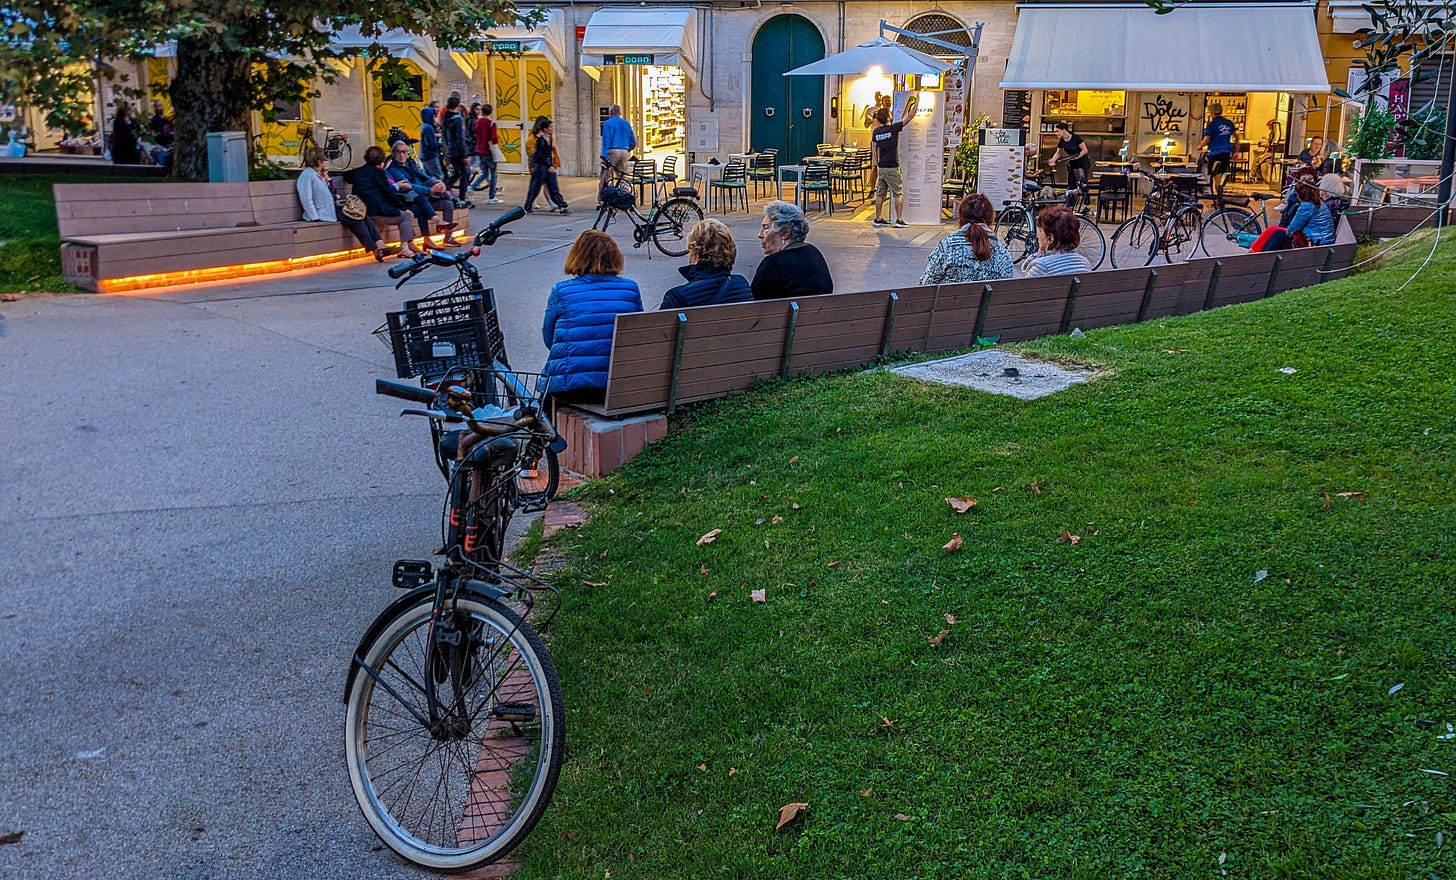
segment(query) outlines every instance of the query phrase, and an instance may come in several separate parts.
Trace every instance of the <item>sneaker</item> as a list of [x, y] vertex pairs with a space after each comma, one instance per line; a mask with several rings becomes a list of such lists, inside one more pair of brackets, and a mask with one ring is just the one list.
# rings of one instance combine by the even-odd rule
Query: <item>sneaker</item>
[[476, 207], [472, 202], [465, 200], [455, 200], [455, 208], [467, 209]]
[[893, 225], [897, 227], [906, 227], [909, 225], [902, 219], [897, 219]]
[[888, 221], [877, 218], [872, 221], [872, 226], [877, 227], [886, 227], [890, 225]]
[[485, 203], [495, 205], [502, 204], [504, 200], [497, 198], [491, 198]]

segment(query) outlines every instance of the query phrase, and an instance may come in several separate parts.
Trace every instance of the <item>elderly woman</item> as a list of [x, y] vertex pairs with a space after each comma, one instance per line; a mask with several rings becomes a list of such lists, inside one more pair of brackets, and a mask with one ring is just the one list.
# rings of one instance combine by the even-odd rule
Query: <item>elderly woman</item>
[[939, 242], [932, 254], [920, 281], [922, 285], [985, 281], [1013, 277], [1014, 265], [1009, 253], [990, 228], [994, 220], [994, 208], [986, 196], [978, 193], [966, 196], [955, 204], [955, 217], [961, 228]]
[[416, 234], [412, 215], [408, 208], [408, 201], [384, 172], [385, 151], [377, 145], [368, 147], [364, 154], [364, 165], [353, 172], [352, 192], [365, 203], [367, 215], [381, 232], [388, 226], [399, 226], [401, 246], [400, 257], [413, 258], [420, 253], [411, 246]]
[[542, 339], [550, 351], [542, 374], [551, 378], [550, 392], [556, 402], [601, 401], [606, 383], [616, 314], [643, 311], [643, 305], [638, 284], [620, 276], [625, 262], [622, 253], [613, 239], [602, 231], [586, 230], [577, 238], [567, 258], [564, 271], [572, 277], [557, 283], [548, 298], [542, 328]]
[[818, 249], [804, 242], [808, 232], [808, 223], [802, 211], [795, 205], [782, 201], [775, 201], [765, 204], [759, 239], [765, 255], [750, 286], [755, 300], [809, 296], [833, 293], [833, 281], [825, 259]]
[[736, 245], [726, 225], [715, 219], [706, 219], [694, 225], [689, 232], [687, 238], [689, 264], [678, 269], [688, 283], [670, 288], [658, 309], [675, 309], [706, 305], [751, 301], [753, 297], [749, 283], [744, 276], [731, 273], [736, 259]]
[[1090, 272], [1091, 266], [1087, 258], [1076, 250], [1080, 243], [1080, 218], [1066, 205], [1056, 205], [1042, 210], [1038, 215], [1036, 221], [1039, 251], [1025, 266], [1025, 276], [1031, 277]]
[[311, 222], [340, 222], [356, 237], [366, 250], [371, 251], [377, 261], [383, 262], [385, 251], [378, 230], [366, 218], [354, 219], [346, 217], [337, 211], [337, 206], [342, 198], [329, 177], [322, 149], [315, 147], [304, 151], [304, 168], [297, 180], [296, 186], [302, 208], [302, 219]]

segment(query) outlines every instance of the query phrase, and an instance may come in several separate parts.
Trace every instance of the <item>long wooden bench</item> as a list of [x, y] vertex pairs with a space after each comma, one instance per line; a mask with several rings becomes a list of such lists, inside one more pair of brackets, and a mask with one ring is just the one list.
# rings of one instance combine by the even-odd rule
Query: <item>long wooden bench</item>
[[[69, 282], [90, 290], [126, 290], [196, 280], [283, 271], [369, 255], [340, 223], [303, 222], [294, 180], [241, 183], [175, 183], [54, 184], [64, 278]], [[468, 230], [468, 210], [457, 210], [456, 220]]]

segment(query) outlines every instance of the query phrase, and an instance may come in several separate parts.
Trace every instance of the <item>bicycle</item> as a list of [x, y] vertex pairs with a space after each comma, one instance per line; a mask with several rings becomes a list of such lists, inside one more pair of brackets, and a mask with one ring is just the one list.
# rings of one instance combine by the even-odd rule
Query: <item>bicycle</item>
[[[420, 387], [379, 378], [375, 391], [426, 406], [400, 413], [429, 419], [435, 460], [448, 484], [442, 527], [444, 564], [402, 558], [394, 563], [391, 581], [406, 592], [375, 619], [361, 640], [350, 665], [345, 686], [346, 764], [352, 788], [366, 821], [385, 844], [408, 861], [434, 870], [463, 871], [499, 860], [525, 838], [540, 819], [553, 794], [564, 752], [565, 720], [560, 680], [540, 635], [560, 608], [560, 594], [550, 585], [502, 560], [504, 533], [517, 502], [517, 476], [529, 462], [532, 445], [559, 443], [543, 408], [544, 381], [538, 382], [539, 395], [525, 392], [526, 381], [497, 360], [487, 367], [459, 365], [458, 337], [443, 332], [438, 338], [443, 372], [432, 362], [415, 364], [429, 370]], [[415, 346], [410, 330], [433, 326], [420, 310], [439, 306], [419, 305], [389, 323], [401, 348]], [[431, 257], [390, 270], [406, 280], [429, 265], [455, 266], [465, 278], [470, 254]], [[540, 595], [555, 600], [538, 628], [531, 623]], [[501, 234], [495, 224], [477, 236], [477, 248], [489, 236]], [[478, 326], [475, 342], [487, 336]]]
[[1118, 227], [1111, 239], [1110, 259], [1113, 269], [1150, 265], [1160, 252], [1168, 263], [1193, 259], [1202, 246], [1203, 218], [1197, 193], [1188, 194], [1179, 189], [1170, 178], [1160, 179], [1138, 168], [1138, 174], [1152, 182], [1152, 188], [1141, 210]]
[[319, 121], [303, 121], [298, 124], [298, 132], [300, 137], [299, 154], [301, 165], [307, 150], [320, 146], [318, 139], [320, 132], [323, 136], [322, 151], [330, 171], [343, 171], [348, 169], [352, 160], [352, 148], [346, 136], [335, 129]]
[[[686, 236], [692, 225], [704, 219], [704, 213], [697, 201], [697, 191], [694, 187], [676, 186], [671, 197], [663, 201], [655, 184], [653, 205], [645, 216], [638, 210], [629, 179], [618, 172], [600, 191], [600, 204], [592, 229], [606, 231], [619, 212], [633, 225], [634, 248], [639, 248], [649, 240], [665, 255], [679, 258], [687, 253]], [[604, 159], [602, 163], [604, 168], [616, 170]]]
[[1214, 241], [1225, 240], [1246, 251], [1270, 223], [1267, 206], [1270, 201], [1282, 199], [1280, 195], [1266, 192], [1252, 192], [1247, 197], [1259, 203], [1259, 211], [1255, 213], [1242, 206], [1223, 206], [1211, 213], [1204, 221], [1202, 245], [1203, 253], [1208, 256], [1219, 256], [1208, 251], [1208, 243], [1211, 237]]
[[1020, 264], [1040, 250], [1036, 229], [1036, 216], [1042, 208], [1058, 205], [1065, 205], [1072, 208], [1079, 218], [1080, 242], [1077, 251], [1085, 257], [1093, 270], [1097, 269], [1106, 258], [1106, 239], [1095, 221], [1088, 216], [1090, 201], [1085, 184], [1067, 188], [1064, 195], [1041, 198], [1035, 197], [1049, 187], [1039, 182], [1048, 172], [1043, 171], [1028, 175], [1034, 180], [1023, 183], [1023, 196], [1020, 202], [1008, 205], [997, 214], [994, 231], [1006, 246], [1014, 262]]

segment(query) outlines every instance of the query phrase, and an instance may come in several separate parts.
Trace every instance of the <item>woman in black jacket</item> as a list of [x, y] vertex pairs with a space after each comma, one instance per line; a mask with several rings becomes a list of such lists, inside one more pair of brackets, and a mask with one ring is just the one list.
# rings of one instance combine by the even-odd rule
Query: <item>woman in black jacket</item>
[[530, 157], [532, 176], [524, 207], [525, 213], [533, 213], [532, 206], [537, 195], [544, 186], [553, 205], [550, 213], [569, 214], [568, 203], [560, 192], [557, 180], [558, 162], [554, 145], [554, 127], [550, 117], [538, 117], [532, 129], [531, 140], [534, 144]]
[[414, 258], [421, 253], [411, 245], [416, 234], [411, 212], [403, 209], [408, 203], [383, 170], [385, 151], [376, 145], [368, 148], [364, 154], [364, 165], [353, 172], [351, 193], [357, 196], [365, 203], [369, 217], [383, 233], [387, 227], [399, 226], [401, 248], [399, 256], [403, 258]]
[[751, 301], [753, 297], [750, 285], [744, 276], [731, 273], [736, 259], [736, 245], [726, 225], [715, 219], [706, 219], [694, 225], [687, 235], [689, 265], [680, 268], [679, 272], [687, 279], [687, 283], [674, 287], [667, 292], [659, 309], [675, 309], [707, 305]]

